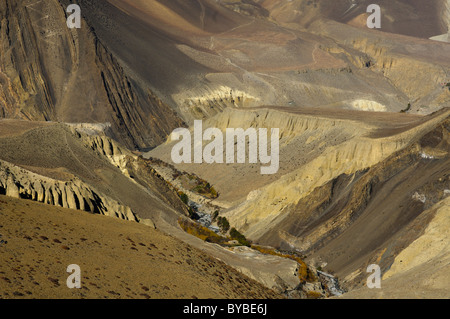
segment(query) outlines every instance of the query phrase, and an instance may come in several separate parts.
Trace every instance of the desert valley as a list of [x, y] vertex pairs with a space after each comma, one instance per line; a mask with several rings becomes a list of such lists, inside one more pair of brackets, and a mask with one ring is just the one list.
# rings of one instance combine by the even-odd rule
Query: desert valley
[[[450, 0], [378, 0], [381, 28], [368, 28], [369, 0], [4, 0], [0, 1], [0, 299], [32, 298], [99, 299], [259, 299], [450, 298]], [[70, 289], [68, 265], [77, 265], [81, 270], [80, 287]], [[79, 26], [71, 26], [69, 20], [78, 18]], [[73, 3], [81, 12], [67, 10]]]

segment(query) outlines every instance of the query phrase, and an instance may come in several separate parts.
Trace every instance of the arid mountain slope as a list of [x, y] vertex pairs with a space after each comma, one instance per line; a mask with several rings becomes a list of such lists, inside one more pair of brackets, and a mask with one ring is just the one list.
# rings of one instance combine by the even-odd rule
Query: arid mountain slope
[[[335, 165], [340, 166], [339, 160], [336, 164], [329, 164], [324, 156], [329, 153], [330, 161], [334, 159], [334, 152], [344, 152], [340, 157], [345, 161], [341, 166], [343, 170], [378, 162], [381, 157], [404, 145], [401, 139], [397, 142], [389, 138], [368, 140], [366, 135], [375, 131], [385, 137], [416, 126], [424, 122], [426, 118], [417, 115], [351, 111], [331, 109], [313, 108], [303, 108], [299, 109], [275, 107], [267, 107], [245, 110], [228, 109], [203, 123], [203, 129], [214, 127], [224, 131], [228, 128], [280, 128], [280, 167], [277, 173], [273, 175], [261, 175], [259, 164], [250, 165], [234, 164], [180, 164], [176, 166], [183, 170], [194, 172], [212, 183], [220, 194], [219, 201], [227, 206], [245, 199], [252, 191], [276, 181], [280, 183], [283, 176], [300, 169], [307, 173], [312, 184], [327, 179], [320, 176], [324, 175], [323, 170], [304, 166], [316, 160], [315, 165], [324, 165], [330, 174], [337, 174]], [[168, 142], [149, 152], [148, 156], [158, 157], [167, 162], [172, 163], [171, 151], [176, 142], [168, 140]], [[352, 157], [354, 152], [358, 152], [358, 159]], [[374, 145], [368, 144], [367, 141], [372, 141]], [[373, 153], [372, 158], [367, 152]], [[274, 197], [278, 191], [273, 191]], [[209, 143], [204, 140], [204, 145]], [[349, 150], [343, 151], [348, 146]]]
[[[450, 100], [450, 92], [445, 85], [448, 81], [448, 75], [450, 47], [448, 43], [420, 39], [358, 28], [333, 22], [316, 21], [310, 27], [311, 32], [333, 38], [339, 45], [348, 50], [356, 50], [365, 56], [365, 63], [373, 73], [382, 75], [393, 86], [400, 90], [407, 100], [410, 107], [403, 109], [415, 113], [428, 114], [448, 105]], [[342, 48], [335, 53], [342, 54]], [[329, 50], [334, 51], [331, 47]]]
[[0, 194], [39, 202], [51, 205], [80, 210], [138, 222], [160, 230], [193, 246], [237, 269], [271, 289], [283, 292], [287, 289], [294, 290], [299, 284], [298, 263], [292, 260], [276, 256], [266, 256], [257, 252], [235, 251], [205, 242], [185, 232], [179, 227], [178, 220], [188, 215], [187, 208], [178, 195], [176, 190], [159, 175], [144, 158], [139, 157], [97, 131], [98, 127], [91, 125], [71, 125], [10, 120], [0, 120]]
[[[374, 3], [374, 1], [366, 0], [292, 0], [294, 1], [286, 0], [277, 1], [271, 0], [258, 0], [254, 3], [258, 3], [265, 8], [276, 21], [290, 26], [299, 25], [306, 27], [311, 23], [320, 19], [327, 19], [336, 21], [342, 23], [357, 25], [363, 28], [366, 27], [367, 14], [366, 13], [368, 6]], [[446, 12], [445, 8], [447, 0], [432, 0], [428, 1], [414, 0], [399, 0], [395, 1], [385, 0], [380, 0], [375, 3], [381, 7], [382, 31], [423, 38], [429, 38], [435, 35], [446, 33], [448, 29]]]
[[[105, 217], [4, 196], [0, 196], [0, 234], [2, 241], [0, 245], [0, 297], [7, 299], [17, 298], [98, 299], [150, 299], [235, 298], [240, 299], [255, 298], [259, 299], [278, 298], [277, 294], [214, 258], [208, 256], [199, 250], [161, 232], [143, 225]], [[66, 272], [68, 265], [79, 264], [81, 272], [81, 289], [69, 289], [65, 283], [70, 274]]]
[[0, 117], [71, 122], [110, 123], [109, 135], [131, 148], [152, 147], [160, 143], [171, 130], [182, 125], [182, 121], [146, 87], [135, 85], [115, 59], [98, 40], [94, 32], [83, 22], [81, 29], [68, 29], [66, 23], [65, 8], [57, 0], [39, 1], [7, 0], [0, 4], [1, 35], [0, 66]]
[[[448, 45], [426, 40], [419, 42], [415, 39], [399, 35], [387, 41], [377, 40], [393, 34], [354, 27], [343, 23], [325, 19], [313, 19], [306, 24], [307, 28], [301, 27], [308, 18], [307, 13], [286, 24], [274, 21], [273, 16], [278, 8], [282, 16], [297, 4], [314, 8], [314, 2], [299, 1], [285, 2], [261, 1], [257, 3], [201, 0], [176, 5], [170, 1], [135, 1], [117, 0], [100, 3], [80, 0], [80, 6], [85, 8], [83, 15], [110, 52], [114, 54], [129, 75], [142, 86], [151, 87], [163, 101], [171, 106], [189, 123], [194, 119], [209, 118], [226, 107], [254, 107], [262, 105], [272, 105], [298, 107], [316, 107], [323, 106], [353, 109], [385, 111], [400, 111], [406, 109], [411, 102], [413, 111], [427, 114], [439, 108], [450, 100], [450, 92], [442, 87], [442, 82], [447, 81], [449, 65], [447, 59]], [[358, 38], [351, 43], [341, 40], [358, 31], [365, 40]], [[349, 6], [341, 1], [327, 7], [332, 8]], [[397, 56], [396, 50], [405, 46], [411, 49]], [[373, 43], [374, 49], [370, 50], [363, 43]], [[437, 59], [433, 54], [442, 54], [443, 59]], [[327, 16], [319, 12], [317, 17]], [[424, 73], [425, 68], [433, 71]]]
[[[154, 174], [148, 171], [147, 176], [150, 180], [144, 187], [125, 174], [120, 164], [121, 160], [125, 162], [128, 156], [130, 161], [138, 157], [104, 136], [100, 137], [83, 133], [81, 129], [76, 129], [63, 124], [43, 123], [37, 126], [33, 122], [10, 120], [1, 120], [2, 132], [0, 143], [2, 166], [11, 167], [6, 173], [3, 188], [9, 194], [16, 193], [17, 197], [28, 198], [51, 204], [72, 208], [80, 208], [84, 206], [88, 211], [97, 212], [89, 205], [81, 205], [85, 202], [96, 202], [97, 197], [103, 197], [112, 199], [119, 204], [129, 208], [135, 214], [144, 219], [158, 219], [160, 215], [169, 217], [173, 213], [175, 221], [178, 213], [183, 213], [182, 204], [178, 197], [167, 185]], [[64, 201], [62, 194], [66, 194], [66, 197], [75, 196], [74, 201], [80, 203], [75, 207], [69, 206], [69, 200]], [[88, 189], [88, 194], [93, 197], [83, 198], [77, 189]], [[69, 186], [74, 186], [75, 192], [66, 191]]]
[[[168, 235], [174, 237], [169, 250], [181, 240], [285, 296], [304, 297], [307, 292], [325, 295], [316, 267], [337, 275], [348, 290], [364, 285], [368, 263], [380, 264], [386, 282], [402, 283], [417, 269], [422, 275], [436, 267], [435, 283], [448, 267], [448, 246], [439, 243], [445, 236], [449, 189], [450, 44], [427, 39], [448, 32], [450, 1], [382, 1], [382, 30], [370, 30], [365, 24], [367, 0], [244, 0], [103, 0], [3, 0], [0, 5], [0, 195], [29, 200], [39, 213], [44, 210], [33, 201], [51, 205], [59, 212], [67, 208], [115, 217], [145, 224], [152, 236], [163, 242]], [[280, 129], [279, 171], [272, 175], [261, 175], [260, 164], [174, 164], [170, 153], [175, 143], [168, 137], [175, 128], [189, 126], [201, 119], [205, 128]], [[208, 223], [208, 212], [224, 218], [247, 237], [223, 238], [227, 244], [214, 244], [213, 224], [206, 236], [192, 236], [193, 231], [179, 226], [185, 222], [194, 223], [200, 213]], [[66, 7], [73, 2], [81, 6], [82, 24], [80, 29], [68, 29]], [[179, 259], [188, 258], [180, 249], [171, 257], [177, 266], [170, 268], [167, 256], [154, 262], [175, 272], [184, 271]], [[249, 287], [242, 282], [231, 295], [227, 285], [213, 296], [242, 296]], [[10, 224], [23, 201], [5, 200]], [[36, 254], [45, 254], [46, 239], [35, 230], [31, 241], [40, 241]], [[17, 280], [7, 296], [27, 293]], [[203, 186], [187, 195], [176, 181], [196, 188], [200, 179]], [[195, 288], [204, 289], [208, 283], [217, 288], [211, 275]], [[434, 247], [426, 255], [417, 252], [429, 244]], [[27, 243], [19, 238], [19, 254]], [[173, 289], [180, 296], [191, 289]], [[199, 195], [207, 188], [213, 197]], [[21, 231], [9, 225], [10, 235]], [[62, 242], [55, 230], [47, 230]], [[5, 282], [13, 283], [10, 271]], [[91, 296], [106, 296], [103, 290]], [[437, 292], [445, 289], [434, 283]], [[65, 245], [67, 252], [77, 248]], [[10, 250], [6, 258], [15, 258]], [[127, 294], [121, 285], [120, 295]]]
[[[163, 142], [173, 129], [200, 118], [209, 118], [227, 107], [256, 107], [262, 105], [298, 107], [328, 107], [380, 111], [402, 111], [411, 104], [410, 111], [427, 114], [436, 110], [450, 101], [450, 91], [441, 84], [449, 81], [448, 44], [397, 35], [350, 26], [323, 11], [340, 12], [349, 6], [341, 0], [330, 5], [302, 1], [280, 2], [260, 1], [256, 3], [202, 0], [197, 2], [149, 1], [79, 1], [83, 18], [82, 29], [67, 29], [65, 9], [70, 2], [66, 0], [41, 2], [17, 0], [7, 0], [0, 6], [2, 48], [0, 56], [1, 87], [0, 106], [2, 117], [70, 122], [111, 123], [107, 134], [130, 148], [152, 148]], [[315, 14], [293, 17], [290, 23], [279, 22], [276, 17], [298, 6], [310, 8]], [[405, 5], [410, 12], [418, 4]], [[437, 2], [428, 8], [439, 8], [442, 2]], [[365, 3], [358, 3], [359, 10]], [[394, 13], [402, 11], [396, 7]]]
[[431, 220], [423, 231], [421, 236], [413, 242], [397, 256], [390, 269], [385, 272], [381, 282], [381, 289], [369, 289], [366, 287], [360, 287], [345, 294], [341, 297], [350, 299], [359, 298], [381, 298], [385, 299], [390, 298], [399, 298], [404, 299], [419, 298], [448, 299], [449, 295], [448, 287], [450, 284], [448, 273], [449, 269], [449, 255], [450, 251], [448, 239], [449, 235], [449, 228], [450, 206], [449, 197], [434, 206], [422, 214], [426, 218]]
[[[195, 173], [211, 182], [221, 195], [214, 203], [223, 207], [223, 214], [236, 227], [256, 243], [286, 250], [295, 250], [307, 255], [309, 262], [345, 278], [345, 284], [352, 287], [364, 281], [365, 267], [372, 263], [379, 263], [383, 271], [388, 269], [397, 255], [420, 235], [429, 222], [422, 213], [436, 203], [448, 196], [449, 188], [449, 110], [445, 109], [425, 117], [400, 114], [366, 113], [343, 111], [318, 116], [317, 109], [295, 113], [271, 109], [261, 110], [236, 110], [224, 112], [208, 121], [208, 126], [217, 127], [223, 130], [227, 127], [274, 127], [276, 122], [281, 128], [280, 170], [275, 176], [261, 176], [258, 165], [192, 164], [176, 165], [181, 169]], [[170, 161], [170, 149], [175, 142], [168, 142], [148, 154]]]

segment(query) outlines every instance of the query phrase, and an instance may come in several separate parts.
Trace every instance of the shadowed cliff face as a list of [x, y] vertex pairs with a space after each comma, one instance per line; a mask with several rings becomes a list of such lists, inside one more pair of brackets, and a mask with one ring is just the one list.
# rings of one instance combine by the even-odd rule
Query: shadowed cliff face
[[[138, 156], [129, 150], [152, 148], [148, 155], [172, 164], [171, 149], [175, 142], [166, 139], [175, 128], [189, 125], [196, 119], [204, 119], [204, 128], [280, 128], [280, 168], [275, 175], [260, 175], [260, 165], [222, 164], [175, 165], [177, 170], [193, 173], [214, 186], [220, 196], [210, 200], [230, 224], [255, 243], [306, 254], [310, 264], [339, 275], [350, 287], [364, 282], [365, 268], [369, 263], [379, 263], [383, 272], [402, 268], [395, 259], [425, 232], [436, 211], [447, 205], [450, 189], [449, 166], [450, 45], [425, 38], [446, 32], [444, 0], [381, 1], [383, 30], [371, 30], [365, 25], [367, 0], [53, 0], [2, 0], [0, 4], [0, 185], [0, 194], [137, 221], [150, 218], [159, 229], [201, 248], [268, 286], [286, 291], [299, 286], [298, 263], [275, 255], [267, 257], [247, 249], [232, 251], [202, 241], [179, 228], [178, 217], [190, 214], [172, 181], [178, 173], [159, 174], [150, 161]], [[65, 8], [72, 3], [80, 4], [83, 19], [81, 29], [68, 29]]]
[[348, 285], [358, 285], [366, 280], [365, 270], [370, 263], [380, 264], [383, 274], [387, 271], [398, 254], [420, 236], [429, 223], [433, 216], [424, 212], [445, 199], [450, 188], [449, 131], [450, 121], [448, 117], [414, 141], [411, 145], [373, 166], [350, 175], [344, 174], [315, 189], [295, 205], [285, 208], [271, 224], [271, 228], [258, 240], [263, 244], [277, 246], [286, 249], [296, 249], [310, 256], [309, 260], [317, 265], [326, 264], [325, 269], [336, 273], [342, 278], [347, 277]]
[[[280, 124], [280, 169], [276, 176], [260, 176], [258, 165], [186, 164], [175, 165], [180, 169], [194, 172], [214, 185], [220, 194], [215, 204], [222, 206], [222, 214], [227, 217], [231, 224], [256, 243], [290, 251], [297, 251], [308, 256], [308, 263], [338, 275], [348, 287], [355, 287], [367, 279], [365, 268], [372, 263], [379, 264], [383, 273], [388, 270], [397, 255], [419, 237], [432, 218], [432, 214], [424, 213], [434, 205], [442, 202], [448, 195], [450, 187], [449, 136], [449, 108], [425, 117], [402, 114], [371, 113], [331, 111], [325, 116], [320, 114], [320, 109], [302, 110], [294, 113], [287, 108], [269, 108], [264, 110], [228, 110], [210, 119], [205, 125], [225, 130], [227, 126], [246, 127], [273, 127], [276, 123]], [[148, 154], [170, 162], [169, 151], [174, 142], [169, 142], [153, 150]]]
[[[70, 1], [7, 0], [1, 3], [0, 116], [5, 117], [72, 122], [111, 123], [109, 135], [131, 148], [151, 148], [161, 144], [172, 130], [196, 119], [211, 117], [228, 107], [257, 107], [263, 105], [298, 107], [306, 106], [385, 111], [402, 111], [412, 102], [411, 111], [428, 114], [450, 101], [450, 92], [439, 85], [447, 79], [449, 65], [447, 58], [448, 45], [430, 42], [426, 43], [404, 37], [391, 37], [348, 25], [323, 10], [333, 8], [343, 9], [341, 1], [329, 5], [300, 1], [285, 2], [253, 1], [238, 2], [201, 0], [197, 2], [150, 1], [77, 1], [82, 10], [82, 29], [67, 29], [65, 9]], [[299, 16], [278, 22], [277, 17], [302, 7], [312, 9]], [[340, 22], [320, 20], [327, 17]], [[365, 5], [359, 3], [358, 10]]]
[[53, 121], [111, 123], [110, 135], [130, 148], [145, 147], [153, 147], [161, 142], [174, 128], [182, 125], [176, 114], [157, 98], [148, 88], [136, 85], [114, 58], [99, 41], [94, 32], [84, 22], [81, 29], [68, 29], [66, 25], [66, 16], [64, 7], [57, 1], [34, 1], [8, 0], [0, 3], [1, 35], [0, 74], [0, 117]]
[[[291, 107], [323, 107], [400, 112], [410, 105], [413, 113], [429, 114], [450, 101], [450, 92], [443, 89], [440, 83], [446, 81], [448, 70], [448, 45], [416, 38], [405, 37], [402, 29], [384, 24], [380, 32], [351, 22], [366, 10], [368, 1], [360, 1], [347, 13], [351, 3], [347, 1], [213, 1], [209, 0], [189, 1], [171, 1], [115, 0], [98, 2], [79, 0], [83, 16], [102, 42], [120, 63], [138, 87], [150, 87], [164, 103], [168, 104], [190, 125], [194, 119], [210, 118], [227, 107], [258, 107], [262, 105], [273, 105]], [[429, 27], [431, 21], [442, 21], [442, 13], [436, 11], [444, 4], [440, 0], [422, 8], [417, 1], [406, 5], [404, 1], [383, 4], [383, 19], [395, 23], [413, 25], [417, 19]], [[432, 24], [430, 35], [440, 34], [443, 28]], [[412, 15], [414, 21], [404, 19]]]

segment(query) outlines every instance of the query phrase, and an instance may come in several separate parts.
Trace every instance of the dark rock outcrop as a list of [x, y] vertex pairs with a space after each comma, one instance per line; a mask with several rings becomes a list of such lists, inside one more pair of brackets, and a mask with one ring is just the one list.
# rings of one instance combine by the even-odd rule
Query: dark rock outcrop
[[151, 91], [147, 87], [138, 86], [124, 71], [117, 60], [111, 55], [98, 39], [94, 31], [83, 21], [81, 29], [69, 29], [66, 24], [65, 5], [56, 0], [23, 2], [15, 0], [5, 0], [0, 5], [0, 117], [52, 121], [92, 123], [111, 123], [110, 136], [116, 139], [129, 148], [142, 148], [153, 147], [161, 143], [172, 130], [183, 125], [178, 116]]

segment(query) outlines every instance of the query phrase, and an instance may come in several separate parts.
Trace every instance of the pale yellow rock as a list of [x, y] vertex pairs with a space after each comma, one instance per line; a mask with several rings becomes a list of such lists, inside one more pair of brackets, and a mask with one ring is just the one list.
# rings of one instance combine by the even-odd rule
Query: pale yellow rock
[[51, 205], [60, 206], [67, 208], [99, 213], [105, 215], [132, 221], [138, 221], [137, 217], [129, 207], [122, 205], [115, 200], [101, 194], [92, 187], [78, 179], [68, 182], [64, 182], [56, 180], [28, 171], [8, 162], [0, 160], [0, 186], [5, 189], [6, 196], [17, 198], [25, 197], [40, 202]]
[[[250, 238], [259, 238], [287, 206], [297, 204], [300, 199], [306, 196], [317, 187], [321, 186], [342, 174], [352, 174], [360, 170], [373, 166], [411, 143], [417, 135], [428, 130], [450, 114], [446, 111], [443, 115], [412, 129], [393, 136], [381, 138], [371, 138], [364, 136], [357, 136], [339, 145], [327, 148], [322, 154], [299, 168], [283, 176], [274, 182], [260, 189], [258, 196], [254, 196], [225, 214], [233, 226], [246, 230], [244, 234]], [[283, 117], [279, 115], [277, 125], [283, 127], [283, 132], [287, 138], [292, 135], [303, 134], [308, 129], [327, 126], [333, 120], [303, 117], [296, 118], [292, 116], [286, 123], [282, 122]], [[334, 119], [335, 125], [342, 125], [343, 130], [350, 126], [351, 120], [343, 123]], [[321, 232], [326, 233], [332, 225], [323, 224]], [[251, 115], [239, 114], [242, 121], [249, 120]], [[265, 119], [266, 125], [276, 125], [270, 121], [270, 116]], [[303, 249], [308, 249], [308, 243], [305, 241]], [[362, 132], [367, 132], [367, 127], [362, 129]], [[320, 235], [321, 231], [317, 231], [315, 235]]]
[[364, 111], [384, 112], [388, 111], [387, 110], [387, 107], [377, 102], [368, 100], [354, 100], [351, 105], [354, 109]]
[[[387, 299], [397, 298], [408, 299], [414, 298], [423, 299], [431, 298], [444, 299], [449, 299], [450, 276], [448, 275], [450, 271], [450, 244], [449, 240], [450, 232], [450, 197], [447, 197], [422, 214], [433, 213], [434, 217], [426, 228], [423, 234], [397, 255], [390, 269], [383, 274], [380, 289], [370, 289], [366, 286], [353, 290], [341, 296], [340, 298]], [[344, 279], [351, 280], [352, 276], [358, 275], [358, 270]]]
[[[426, 229], [423, 235], [413, 242], [396, 257], [394, 262], [390, 269], [384, 274], [383, 279], [387, 279], [398, 274], [401, 274], [405, 272], [428, 262], [434, 258], [440, 259], [442, 263], [447, 263], [448, 267], [450, 267], [450, 197], [447, 197], [446, 199], [438, 203], [430, 209], [436, 210], [435, 216]], [[450, 285], [450, 278], [449, 276], [446, 286]]]

